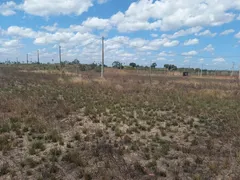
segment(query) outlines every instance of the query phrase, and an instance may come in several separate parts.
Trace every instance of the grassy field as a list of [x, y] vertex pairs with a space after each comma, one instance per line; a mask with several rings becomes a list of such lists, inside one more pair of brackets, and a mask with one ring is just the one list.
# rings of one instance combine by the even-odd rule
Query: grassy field
[[202, 78], [170, 76], [159, 75], [150, 77], [131, 71], [118, 71], [107, 69], [104, 80], [99, 78], [99, 73], [93, 71], [80, 73], [56, 70], [37, 69], [32, 67], [1, 66], [0, 71], [0, 179], [14, 179], [19, 180], [24, 179], [59, 179], [66, 180], [83, 179], [88, 180], [92, 179], [101, 180], [155, 179], [186, 180], [190, 179], [199, 180], [221, 179], [228, 180], [240, 179], [240, 83], [227, 79]]

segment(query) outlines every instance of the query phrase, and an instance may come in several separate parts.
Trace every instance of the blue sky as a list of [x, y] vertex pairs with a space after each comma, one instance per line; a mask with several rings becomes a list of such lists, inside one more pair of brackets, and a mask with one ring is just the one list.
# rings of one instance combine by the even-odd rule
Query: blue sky
[[62, 59], [71, 61], [77, 58], [83, 63], [101, 62], [101, 36], [105, 36], [105, 44], [106, 64], [109, 65], [116, 60], [126, 64], [133, 62], [142, 65], [148, 65], [154, 61], [160, 67], [168, 63], [174, 64], [180, 67], [199, 67], [203, 66], [209, 69], [231, 69], [234, 61], [236, 70], [240, 64], [240, 55], [239, 50], [240, 46], [240, 0], [140, 0], [136, 1], [132, 0], [56, 0], [18, 0], [14, 1], [0, 0], [0, 61], [4, 62], [7, 60], [15, 61], [17, 57], [21, 61], [26, 61], [26, 55], [28, 52], [30, 61], [37, 61], [37, 50], [40, 50], [40, 61], [45, 63], [50, 62], [59, 62], [58, 54], [58, 46], [61, 45], [62, 49]]

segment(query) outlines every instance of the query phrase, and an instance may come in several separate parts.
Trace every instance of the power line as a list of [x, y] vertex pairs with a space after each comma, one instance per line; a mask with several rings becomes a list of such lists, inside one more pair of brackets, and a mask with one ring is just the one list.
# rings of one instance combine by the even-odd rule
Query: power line
[[219, 58], [240, 58], [240, 54], [239, 56], [211, 56], [213, 57], [208, 56], [204, 56], [192, 55], [193, 56], [189, 55], [176, 54], [172, 54], [175, 56], [188, 57], [195, 57], [208, 59]]

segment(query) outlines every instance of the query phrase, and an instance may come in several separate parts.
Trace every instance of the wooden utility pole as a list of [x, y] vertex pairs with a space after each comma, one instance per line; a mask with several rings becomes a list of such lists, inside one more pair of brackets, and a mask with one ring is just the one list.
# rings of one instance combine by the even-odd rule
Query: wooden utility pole
[[59, 58], [60, 66], [62, 64], [61, 53], [61, 46], [59, 44]]
[[26, 60], [28, 65], [28, 52], [26, 55]]
[[231, 75], [232, 76], [233, 76], [235, 63], [233, 62], [232, 70]]
[[102, 60], [101, 73], [101, 78], [104, 78], [104, 37], [102, 37]]
[[239, 66], [239, 82], [240, 80], [240, 64]]
[[39, 54], [39, 50], [37, 50], [37, 61], [39, 65], [40, 63]]

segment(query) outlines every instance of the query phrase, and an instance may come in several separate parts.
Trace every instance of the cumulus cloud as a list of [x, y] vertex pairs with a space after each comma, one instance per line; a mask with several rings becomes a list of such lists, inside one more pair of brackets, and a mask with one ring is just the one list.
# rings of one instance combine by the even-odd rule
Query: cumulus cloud
[[164, 38], [176, 39], [174, 38], [176, 38], [185, 36], [193, 34], [200, 32], [203, 28], [199, 26], [195, 27], [189, 28], [185, 30], [180, 30], [171, 35], [164, 34], [160, 37]]
[[240, 20], [240, 15], [237, 15], [239, 16], [235, 19]]
[[169, 56], [174, 56], [176, 55], [172, 52], [170, 52], [172, 51], [168, 52], [163, 51], [158, 54], [158, 55], [162, 57]]
[[92, 17], [94, 18], [89, 18], [81, 24], [84, 26], [84, 27], [98, 29], [110, 29], [111, 27], [111, 25], [108, 19], [100, 19], [96, 17]]
[[198, 36], [205, 36], [214, 37], [218, 34], [217, 33], [213, 33], [209, 30], [205, 30], [205, 31], [198, 33], [195, 34]]
[[230, 29], [226, 30], [219, 34], [221, 35], [224, 36], [222, 35], [227, 35], [235, 32], [235, 30], [233, 29]]
[[59, 25], [56, 23], [54, 23], [53, 26], [41, 26], [41, 29], [43, 29], [47, 31], [52, 32], [56, 31], [58, 28], [57, 26]]
[[149, 41], [139, 38], [134, 38], [136, 39], [132, 39], [129, 43], [129, 46], [135, 48], [140, 48], [147, 44], [148, 42]]
[[13, 36], [16, 36], [28, 38], [33, 38], [35, 37], [37, 33], [30, 28], [21, 27], [17, 26], [11, 26], [6, 30], [8, 31], [4, 32], [5, 34]]
[[240, 39], [240, 32], [236, 34], [235, 37], [239, 39]]
[[29, 14], [39, 16], [45, 16], [45, 17], [53, 15], [69, 15], [71, 14], [80, 15], [84, 12], [86, 12], [92, 5], [93, 7], [92, 0], [73, 0], [69, 1], [61, 0], [50, 0], [52, 1], [46, 0], [40, 0], [42, 1], [36, 0], [26, 0], [23, 2], [24, 3], [20, 5], [22, 10]]
[[3, 47], [7, 47], [10, 48], [8, 47], [13, 48], [18, 48], [22, 46], [22, 44], [20, 44], [19, 40], [15, 39], [12, 40], [4, 41], [2, 44]]
[[158, 37], [158, 34], [151, 34], [151, 37], [155, 38]]
[[211, 61], [215, 62], [225, 62], [225, 59], [223, 58], [216, 58]]
[[[140, 0], [131, 4], [128, 9], [125, 13], [118, 13], [112, 17], [120, 20], [115, 22], [117, 27], [119, 31], [124, 32], [142, 30], [150, 30], [159, 29], [165, 31], [177, 29], [183, 27], [208, 26], [218, 26], [230, 22], [234, 19], [235, 15], [229, 12], [230, 9], [236, 9], [240, 7], [239, 3], [234, 0], [231, 0], [231, 2], [224, 0], [219, 0], [217, 4], [215, 2], [208, 0], [203, 1], [201, 0], [179, 0], [177, 4], [175, 0], [158, 1], [148, 0]], [[154, 19], [156, 21], [150, 21], [150, 19]]]
[[187, 46], [198, 44], [199, 44], [199, 40], [196, 38], [194, 39], [190, 39], [184, 42], [184, 45]]
[[194, 51], [188, 51], [190, 52], [185, 52], [181, 54], [184, 56], [194, 56], [198, 54], [198, 52]]
[[213, 52], [215, 50], [212, 45], [213, 44], [210, 44], [204, 48], [204, 51], [211, 52]]
[[179, 45], [179, 41], [175, 40], [173, 41], [169, 41], [163, 44], [164, 47], [171, 47], [178, 46]]
[[12, 1], [7, 1], [9, 2], [6, 2], [2, 4], [0, 4], [0, 15], [6, 16], [10, 16], [16, 14], [15, 10], [19, 7], [17, 5], [16, 3]]
[[109, 1], [107, 0], [97, 0], [98, 4], [103, 4]]
[[[4, 57], [8, 58], [12, 56], [14, 53], [14, 57], [15, 56], [18, 54], [19, 54], [19, 50], [23, 47], [23, 43], [22, 45], [21, 42], [17, 39], [0, 39], [0, 51], [2, 59]], [[14, 58], [15, 61], [15, 57]]]
[[10, 39], [12, 40], [6, 39], [0, 39], [0, 46], [4, 48], [13, 49], [14, 47], [14, 49], [23, 47], [23, 46], [18, 39]]

